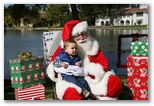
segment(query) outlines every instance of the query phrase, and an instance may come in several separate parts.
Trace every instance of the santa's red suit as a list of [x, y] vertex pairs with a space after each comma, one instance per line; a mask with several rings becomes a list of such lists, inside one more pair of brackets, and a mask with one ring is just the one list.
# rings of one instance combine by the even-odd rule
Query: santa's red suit
[[[83, 41], [85, 42], [81, 43], [77, 41], [78, 47], [78, 54], [81, 58], [83, 61], [83, 65], [84, 69], [88, 71], [88, 74], [85, 78], [89, 84], [90, 87], [93, 94], [96, 95], [97, 98], [101, 100], [116, 100], [121, 92], [122, 90], [122, 84], [120, 79], [116, 76], [115, 76], [114, 72], [110, 71], [108, 71], [108, 60], [104, 55], [100, 49], [99, 46], [98, 41], [93, 38], [87, 34], [89, 36]], [[82, 100], [83, 98], [81, 88], [72, 83], [67, 82], [63, 80], [60, 74], [55, 73], [53, 63], [54, 58], [59, 54], [62, 47], [62, 43], [61, 42], [61, 46], [59, 46], [52, 57], [51, 62], [48, 66], [47, 69], [47, 73], [49, 77], [52, 81], [56, 82], [56, 92], [59, 99], [64, 100]], [[71, 20], [65, 24], [63, 29], [62, 32], [62, 42], [66, 40], [72, 38], [70, 37], [76, 36], [82, 33], [83, 32], [87, 32], [88, 28], [87, 22], [82, 22], [79, 20]]]

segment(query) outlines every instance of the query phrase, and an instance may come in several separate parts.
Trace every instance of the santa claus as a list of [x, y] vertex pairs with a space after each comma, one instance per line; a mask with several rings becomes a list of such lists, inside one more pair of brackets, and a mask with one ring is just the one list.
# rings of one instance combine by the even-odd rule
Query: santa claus
[[61, 75], [55, 72], [54, 68], [53, 63], [54, 58], [60, 53], [61, 48], [63, 48], [63, 41], [72, 38], [77, 42], [78, 46], [78, 55], [82, 58], [83, 62], [83, 68], [88, 71], [88, 75], [84, 77], [87, 81], [90, 87], [93, 94], [100, 100], [117, 100], [122, 90], [122, 85], [121, 81], [112, 71], [108, 71], [108, 60], [104, 55], [102, 51], [100, 50], [98, 41], [91, 37], [89, 33], [88, 32], [88, 25], [86, 21], [75, 20], [71, 20], [66, 23], [63, 28], [62, 33], [62, 40], [61, 44], [57, 49], [52, 57], [51, 62], [48, 66], [47, 69], [47, 74], [52, 81], [56, 82], [56, 91], [57, 95], [60, 100], [83, 100], [84, 98], [81, 92], [81, 88], [80, 88], [74, 84], [67, 82], [63, 80], [62, 79]]

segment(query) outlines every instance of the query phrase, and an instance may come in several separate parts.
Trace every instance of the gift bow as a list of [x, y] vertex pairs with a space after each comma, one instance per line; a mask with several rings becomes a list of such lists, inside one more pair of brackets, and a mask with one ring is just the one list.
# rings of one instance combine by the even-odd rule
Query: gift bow
[[20, 53], [18, 56], [20, 58], [31, 58], [32, 57], [32, 53], [30, 52], [25, 52], [27, 53], [21, 52]]

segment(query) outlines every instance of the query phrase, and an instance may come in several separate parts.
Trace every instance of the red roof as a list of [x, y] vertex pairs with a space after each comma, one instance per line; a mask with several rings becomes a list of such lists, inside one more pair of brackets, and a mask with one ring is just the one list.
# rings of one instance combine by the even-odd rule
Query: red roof
[[148, 9], [146, 8], [128, 8], [130, 9], [126, 9], [122, 11], [122, 14], [130, 14], [140, 12], [148, 12]]

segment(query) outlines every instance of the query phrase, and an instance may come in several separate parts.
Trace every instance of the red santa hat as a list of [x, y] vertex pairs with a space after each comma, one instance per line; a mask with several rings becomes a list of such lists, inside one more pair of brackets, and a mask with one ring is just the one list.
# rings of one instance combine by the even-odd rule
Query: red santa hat
[[79, 20], [70, 20], [72, 21], [68, 21], [64, 26], [62, 30], [62, 41], [64, 41], [71, 38], [71, 37], [76, 36], [82, 33], [82, 32], [86, 32], [88, 28], [88, 25], [86, 21], [82, 21], [82, 22]]

